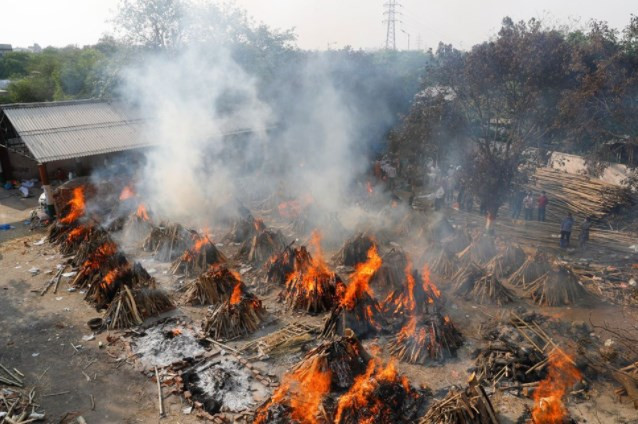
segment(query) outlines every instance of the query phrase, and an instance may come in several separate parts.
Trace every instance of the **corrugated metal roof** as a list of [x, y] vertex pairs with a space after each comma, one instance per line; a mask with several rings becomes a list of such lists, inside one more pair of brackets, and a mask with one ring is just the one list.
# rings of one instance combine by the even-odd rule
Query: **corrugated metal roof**
[[58, 160], [128, 150], [153, 145], [143, 137], [141, 117], [132, 110], [117, 103], [98, 101], [71, 101], [69, 102], [55, 102], [7, 105], [0, 107], [13, 126], [20, 138], [36, 160], [43, 163]]

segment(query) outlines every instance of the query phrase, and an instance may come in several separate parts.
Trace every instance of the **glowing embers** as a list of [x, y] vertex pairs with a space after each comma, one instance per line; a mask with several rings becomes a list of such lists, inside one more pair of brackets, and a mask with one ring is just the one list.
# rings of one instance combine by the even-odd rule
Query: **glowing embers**
[[174, 305], [169, 296], [163, 291], [158, 289], [150, 288], [129, 289], [128, 285], [123, 285], [115, 296], [107, 309], [104, 319], [104, 325], [109, 329], [118, 329], [127, 328], [142, 324], [147, 318], [159, 315], [174, 308]]
[[568, 355], [561, 351], [556, 350], [549, 355], [549, 365], [547, 378], [542, 381], [534, 392], [534, 407], [532, 411], [532, 419], [534, 423], [561, 424], [565, 422], [569, 417], [563, 402], [567, 394], [569, 389], [581, 379], [581, 375], [574, 365], [573, 361]]
[[292, 247], [292, 242], [280, 252], [272, 257], [269, 262], [267, 276], [267, 280], [268, 284], [279, 285], [283, 285], [287, 282], [288, 276], [297, 270], [304, 269], [310, 266], [312, 262], [312, 258], [304, 245], [297, 248]]
[[341, 279], [335, 273], [330, 271], [323, 258], [320, 242], [320, 234], [316, 231], [312, 233], [311, 244], [314, 254], [314, 258], [309, 254], [300, 261], [293, 261], [295, 266], [293, 271], [287, 277], [286, 286], [279, 296], [289, 309], [305, 311], [311, 313], [320, 313], [330, 310], [338, 300], [337, 292], [344, 289]]
[[215, 308], [210, 315], [205, 318], [204, 325], [204, 332], [216, 340], [227, 340], [232, 339], [250, 334], [256, 331], [264, 321], [267, 311], [263, 308], [262, 303], [257, 297], [247, 291], [246, 287], [239, 281], [233, 289], [230, 298]]
[[285, 248], [286, 244], [283, 234], [278, 230], [268, 229], [261, 220], [254, 220], [255, 231], [249, 238], [245, 239], [240, 247], [237, 257], [240, 260], [259, 266], [266, 262], [272, 257]]
[[323, 336], [331, 336], [337, 334], [343, 334], [348, 327], [359, 337], [363, 338], [378, 333], [386, 322], [378, 302], [374, 297], [374, 293], [370, 286], [370, 281], [375, 272], [382, 266], [382, 260], [377, 251], [376, 246], [372, 246], [368, 253], [368, 260], [358, 265], [350, 280], [349, 284], [342, 292], [338, 293], [339, 303], [332, 309], [331, 314], [324, 326]]
[[183, 252], [181, 256], [173, 262], [170, 271], [173, 274], [183, 274], [189, 277], [201, 274], [207, 270], [212, 265], [225, 263], [227, 259], [219, 249], [213, 244], [208, 235], [200, 235], [196, 233], [192, 233], [192, 247]]
[[193, 240], [191, 232], [185, 229], [179, 224], [162, 223], [157, 227], [153, 227], [150, 233], [143, 242], [143, 250], [147, 252], [151, 252], [156, 260], [164, 262], [172, 262], [178, 258], [188, 249], [192, 246]]
[[223, 265], [214, 265], [196, 279], [190, 282], [186, 288], [183, 300], [185, 304], [194, 305], [217, 305], [229, 299], [235, 287], [241, 282], [238, 274]]
[[425, 266], [421, 275], [417, 271], [412, 269], [412, 264], [408, 261], [405, 267], [404, 274], [404, 283], [402, 288], [394, 291], [387, 296], [383, 303], [383, 309], [385, 313], [391, 317], [401, 319], [419, 314], [437, 310], [442, 302], [441, 292], [431, 280], [429, 269]]
[[423, 394], [413, 389], [410, 385], [407, 377], [399, 375], [393, 362], [388, 363], [385, 367], [378, 359], [370, 359], [365, 373], [355, 378], [354, 383], [349, 390], [338, 399], [333, 423], [340, 424], [377, 423], [382, 424], [386, 423], [415, 422], [424, 404]]
[[107, 270], [103, 269], [98, 271], [96, 275], [101, 276], [101, 280], [92, 283], [86, 293], [85, 300], [94, 304], [97, 310], [107, 307], [121, 290], [124, 285], [130, 288], [153, 288], [157, 285], [155, 281], [140, 264], [136, 262], [132, 266], [124, 258], [118, 266]]

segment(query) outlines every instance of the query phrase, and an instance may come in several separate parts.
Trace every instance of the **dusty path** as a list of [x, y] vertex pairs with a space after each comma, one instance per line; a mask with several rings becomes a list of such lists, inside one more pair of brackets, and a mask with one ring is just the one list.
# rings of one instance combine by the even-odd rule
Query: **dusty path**
[[[47, 245], [28, 248], [24, 246], [24, 240], [31, 244], [42, 237], [38, 234], [1, 244], [0, 251], [3, 256], [0, 262], [0, 327], [2, 335], [0, 342], [0, 363], [25, 373], [25, 386], [36, 388], [38, 402], [46, 413], [46, 422], [58, 423], [66, 416], [69, 422], [77, 415], [83, 416], [88, 423], [111, 423], [158, 422], [156, 386], [148, 379], [128, 365], [117, 361], [117, 353], [108, 352], [106, 348], [98, 349], [98, 341], [107, 344], [105, 333], [90, 341], [83, 341], [81, 337], [92, 334], [85, 322], [98, 315], [82, 298], [81, 294], [68, 292], [66, 283], [62, 282], [56, 295], [52, 290], [42, 297], [31, 290], [40, 290], [49, 279], [42, 264], [48, 264], [52, 270], [61, 259], [55, 250]], [[165, 406], [169, 414], [161, 423], [186, 422], [181, 416], [180, 400], [173, 397], [166, 400]], [[28, 271], [34, 263], [34, 258], [43, 272], [33, 277]], [[93, 411], [90, 394], [94, 396], [95, 406]]]

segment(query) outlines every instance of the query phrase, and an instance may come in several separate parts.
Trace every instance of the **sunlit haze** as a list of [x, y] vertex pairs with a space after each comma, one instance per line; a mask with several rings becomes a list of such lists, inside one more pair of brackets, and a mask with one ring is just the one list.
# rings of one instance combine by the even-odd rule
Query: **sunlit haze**
[[[435, 47], [440, 40], [464, 48], [491, 37], [498, 29], [503, 16], [510, 16], [516, 20], [540, 17], [553, 23], [583, 25], [593, 18], [608, 21], [612, 27], [621, 28], [627, 24], [632, 13], [638, 13], [636, 0], [613, 0], [604, 2], [589, 0], [564, 0], [560, 1], [540, 0], [527, 2], [506, 0], [488, 0], [484, 1], [462, 0], [432, 1], [402, 0], [400, 22], [397, 27], [397, 48], [406, 49], [410, 33], [410, 49]], [[347, 45], [357, 48], [373, 49], [384, 46], [386, 33], [383, 21], [383, 0], [236, 0], [237, 5], [245, 9], [257, 21], [281, 29], [295, 28], [299, 47], [312, 49], [340, 48]], [[111, 31], [112, 25], [109, 21], [118, 5], [118, 0], [4, 0], [2, 7], [2, 24], [0, 28], [0, 43], [8, 43], [18, 47], [26, 47], [35, 43], [45, 46], [85, 45], [95, 43], [102, 35]]]

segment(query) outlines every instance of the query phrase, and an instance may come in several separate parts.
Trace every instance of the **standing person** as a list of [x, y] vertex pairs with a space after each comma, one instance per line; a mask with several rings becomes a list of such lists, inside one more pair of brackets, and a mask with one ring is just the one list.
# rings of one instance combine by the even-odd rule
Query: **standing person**
[[531, 192], [528, 192], [526, 196], [523, 200], [524, 213], [526, 222], [527, 221], [531, 221], [533, 218], [533, 214], [534, 200]]
[[569, 246], [571, 233], [573, 226], [573, 217], [570, 211], [567, 216], [563, 221], [561, 225], [560, 240], [560, 244], [561, 248], [565, 248]]
[[546, 207], [548, 203], [548, 199], [545, 191], [542, 191], [541, 195], [539, 197], [537, 202], [538, 204], [538, 221], [541, 222], [545, 222], [546, 211]]
[[584, 248], [586, 244], [589, 240], [589, 237], [590, 229], [592, 225], [591, 217], [587, 216], [581, 225], [580, 229], [579, 244], [580, 248]]
[[445, 190], [441, 184], [435, 193], [434, 208], [437, 211], [439, 211], [443, 205], [445, 197]]
[[510, 203], [511, 211], [511, 218], [518, 221], [521, 211], [525, 194], [523, 190], [517, 189], [513, 195], [511, 199], [511, 205]]

